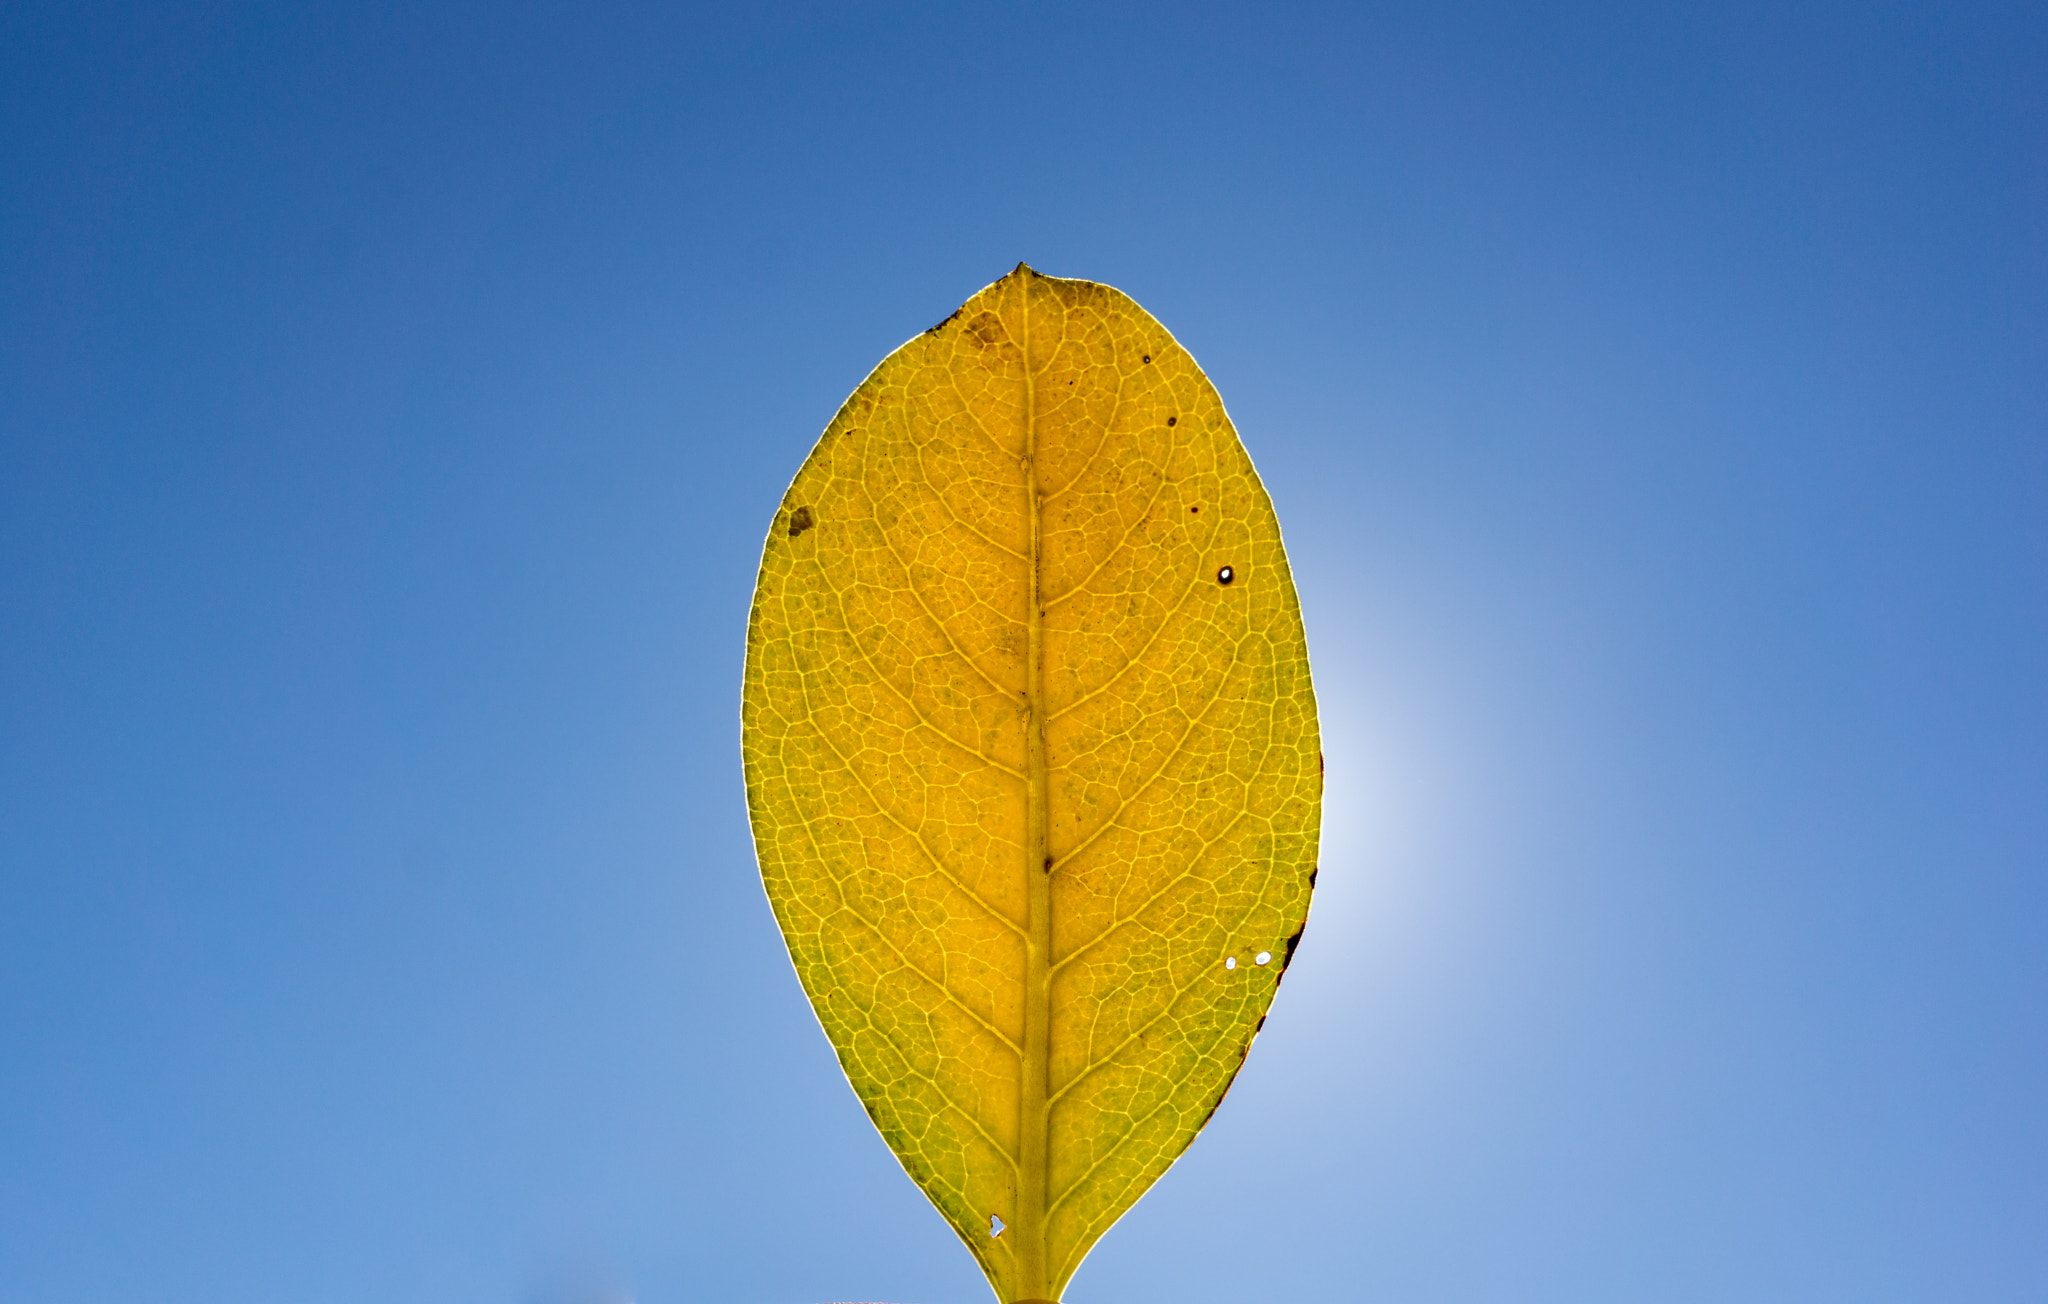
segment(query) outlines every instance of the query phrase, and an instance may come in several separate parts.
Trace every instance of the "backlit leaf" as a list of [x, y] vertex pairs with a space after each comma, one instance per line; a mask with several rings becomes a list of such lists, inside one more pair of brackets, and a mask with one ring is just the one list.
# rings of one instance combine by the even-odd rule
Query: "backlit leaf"
[[1089, 1248], [1192, 1141], [1235, 1076], [1302, 931], [1314, 878], [1322, 767], [1303, 630], [1274, 512], [1211, 384], [1173, 337], [1132, 300], [1105, 285], [1044, 277], [1022, 266], [880, 363], [838, 412], [787, 493], [766, 542], [748, 636], [743, 741], [749, 802], [763, 878], [800, 978], [854, 1088], [891, 1148], [978, 1258], [1001, 1300], [1055, 1299]]

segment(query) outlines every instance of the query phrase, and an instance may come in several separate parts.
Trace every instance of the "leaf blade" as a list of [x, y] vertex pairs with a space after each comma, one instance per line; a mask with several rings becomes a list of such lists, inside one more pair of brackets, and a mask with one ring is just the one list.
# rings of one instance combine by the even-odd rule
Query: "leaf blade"
[[1321, 783], [1313, 698], [1299, 613], [1272, 509], [1207, 377], [1148, 313], [1108, 286], [1042, 277], [1022, 266], [881, 363], [840, 410], [792, 485], [767, 540], [751, 623], [743, 710], [749, 801], [764, 880], [800, 977], [855, 1089], [893, 1150], [976, 1255], [1001, 1299], [1055, 1296], [1092, 1245], [1200, 1131], [1243, 1059], [1284, 966], [1249, 963], [1260, 948], [1291, 956], [1312, 888]]

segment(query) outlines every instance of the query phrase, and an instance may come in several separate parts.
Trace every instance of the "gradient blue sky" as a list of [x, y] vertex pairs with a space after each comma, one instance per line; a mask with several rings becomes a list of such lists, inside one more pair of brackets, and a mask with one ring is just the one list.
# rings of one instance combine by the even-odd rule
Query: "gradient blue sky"
[[1122, 287], [1176, 332], [1219, 386], [1280, 510], [1303, 594], [1330, 761], [1322, 883], [1302, 952], [1244, 1075], [1202, 1139], [1082, 1268], [1071, 1304], [1274, 1300], [1457, 1304], [2048, 1300], [2048, 11], [2037, 4], [1106, 7], [831, 5], [740, 13], [675, 5], [25, 5], [0, 9], [0, 1297], [216, 1304], [981, 1301], [986, 1286], [867, 1124], [805, 1005], [758, 885], [744, 815], [736, 730], [743, 627], [760, 540], [786, 482], [839, 402], [880, 357], [1017, 262]]

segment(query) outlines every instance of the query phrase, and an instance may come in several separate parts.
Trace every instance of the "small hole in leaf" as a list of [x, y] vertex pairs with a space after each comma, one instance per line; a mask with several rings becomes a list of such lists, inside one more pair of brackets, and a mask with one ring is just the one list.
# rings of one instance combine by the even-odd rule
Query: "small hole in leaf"
[[1143, 355], [1142, 360], [1144, 364], [1149, 364], [1152, 359], [1150, 355]]
[[1270, 951], [1260, 951], [1254, 958], [1255, 963], [1262, 966], [1268, 964], [1272, 958]]
[[1006, 1228], [1000, 1217], [992, 1214], [990, 1221], [990, 1229], [989, 1234], [991, 1238], [999, 1237]]
[[1236, 957], [1232, 956], [1225, 959], [1224, 966], [1227, 970], [1234, 970], [1237, 965]]
[[1219, 569], [1217, 576], [1217, 580], [1220, 585], [1227, 586], [1233, 582], [1235, 577], [1234, 569], [1227, 565]]

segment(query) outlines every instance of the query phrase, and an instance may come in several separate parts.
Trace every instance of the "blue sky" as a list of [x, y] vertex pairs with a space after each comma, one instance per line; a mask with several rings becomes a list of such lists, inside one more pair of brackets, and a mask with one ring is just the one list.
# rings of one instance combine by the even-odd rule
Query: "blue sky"
[[13, 1300], [960, 1303], [988, 1298], [975, 1267], [872, 1133], [804, 1003], [759, 887], [745, 821], [736, 730], [743, 627], [760, 540], [783, 488], [837, 404], [879, 358], [1016, 263], [1120, 286], [1174, 330], [1218, 384], [1282, 514], [1309, 628], [1330, 766], [1323, 874], [1303, 949], [1245, 1072], [1204, 1136], [1081, 1269], [1071, 1304], [1266, 1300], [1411, 1302], [2036, 1301], [2048, 1296], [2048, 199], [2048, 19], [2039, 5], [1184, 7], [826, 5], [762, 9], [405, 5], [10, 6], [0, 17], [0, 1295]]

